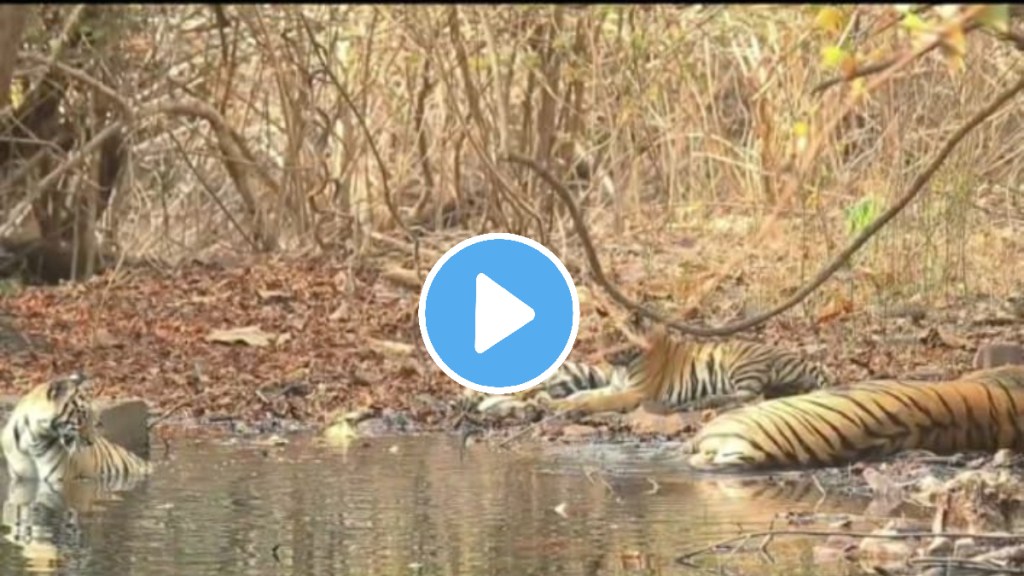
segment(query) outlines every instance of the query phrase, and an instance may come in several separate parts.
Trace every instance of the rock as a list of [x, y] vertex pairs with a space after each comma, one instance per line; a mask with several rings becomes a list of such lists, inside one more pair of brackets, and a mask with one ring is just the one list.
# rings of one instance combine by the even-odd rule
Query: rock
[[1010, 449], [999, 449], [992, 458], [991, 464], [993, 467], [1000, 468], [1008, 468], [1013, 466], [1014, 454]]
[[959, 558], [968, 558], [974, 556], [982, 551], [983, 548], [972, 538], [958, 538], [953, 547], [953, 556]]
[[849, 559], [850, 552], [857, 549], [859, 543], [855, 538], [844, 535], [834, 535], [827, 538], [824, 543], [815, 545], [812, 549], [813, 557], [815, 564], [836, 564]]
[[[904, 570], [907, 566], [907, 561], [914, 555], [917, 542], [913, 539], [895, 539], [871, 537], [862, 539], [858, 548], [858, 558], [862, 568], [870, 568], [874, 571], [883, 570], [888, 572]], [[899, 533], [912, 530], [912, 526], [900, 526], [900, 522], [893, 521], [889, 523], [886, 527], [873, 531], [873, 534], [881, 536]]]
[[974, 358], [973, 363], [975, 369], [983, 369], [994, 368], [1009, 364], [1020, 365], [1024, 365], [1024, 347], [1017, 344], [1006, 342], [996, 342], [979, 346]]
[[148, 456], [150, 447], [148, 424], [148, 406], [143, 399], [125, 399], [98, 401], [96, 405], [101, 433], [108, 439], [132, 451], [144, 456]]
[[931, 556], [949, 556], [952, 552], [954, 548], [953, 541], [947, 537], [936, 537], [928, 545], [926, 549], [926, 555]]
[[[95, 403], [98, 419], [98, 426], [102, 435], [106, 438], [142, 456], [148, 456], [149, 450], [148, 407], [144, 400], [128, 398], [115, 400], [99, 400]], [[0, 411], [2, 415], [0, 419], [5, 425], [8, 416], [21, 396], [0, 396]]]

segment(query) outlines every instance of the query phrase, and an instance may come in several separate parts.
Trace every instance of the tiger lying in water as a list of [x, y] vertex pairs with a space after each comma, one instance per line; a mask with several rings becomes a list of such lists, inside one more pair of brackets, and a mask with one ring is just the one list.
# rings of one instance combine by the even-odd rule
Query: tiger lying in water
[[5, 456], [11, 480], [41, 480], [58, 484], [67, 479], [88, 478], [106, 481], [119, 481], [150, 474], [151, 468], [149, 463], [126, 449], [100, 436], [94, 426], [95, 416], [91, 407], [91, 400], [84, 386], [84, 377], [77, 374], [38, 385], [19, 400], [0, 434], [0, 446]]
[[924, 450], [940, 455], [974, 451], [995, 451], [1002, 448], [1024, 450], [1024, 366], [1003, 366], [972, 372], [951, 381], [935, 382], [888, 380], [867, 381], [843, 387], [762, 402], [722, 414], [707, 423], [691, 441], [689, 465], [704, 470], [734, 471], [838, 466], [860, 461], [889, 457], [908, 450]]
[[532, 389], [513, 395], [486, 398], [476, 406], [482, 412], [501, 410], [537, 399], [557, 410], [589, 413], [632, 410], [647, 402], [675, 411], [703, 408], [724, 408], [737, 406], [759, 397], [778, 398], [831, 386], [834, 380], [825, 368], [793, 352], [772, 346], [746, 341], [699, 343], [688, 342], [671, 335], [661, 326], [653, 331], [646, 349], [626, 366], [615, 366], [608, 375], [591, 366], [567, 361], [547, 381]]

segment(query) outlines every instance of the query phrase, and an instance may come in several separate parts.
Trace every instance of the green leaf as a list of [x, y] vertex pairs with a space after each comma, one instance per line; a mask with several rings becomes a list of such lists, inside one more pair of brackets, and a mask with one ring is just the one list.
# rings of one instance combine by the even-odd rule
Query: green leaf
[[901, 26], [911, 32], [923, 32], [928, 30], [932, 27], [916, 14], [907, 12], [901, 22]]
[[851, 235], [858, 234], [876, 219], [880, 211], [880, 204], [876, 199], [870, 196], [866, 196], [857, 202], [852, 206], [846, 209], [846, 220], [848, 231]]

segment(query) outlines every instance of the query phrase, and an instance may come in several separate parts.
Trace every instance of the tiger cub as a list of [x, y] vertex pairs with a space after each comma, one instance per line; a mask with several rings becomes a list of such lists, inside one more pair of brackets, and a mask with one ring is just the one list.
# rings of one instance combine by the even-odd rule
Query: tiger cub
[[151, 467], [149, 463], [126, 449], [102, 437], [94, 427], [95, 416], [91, 407], [91, 400], [84, 386], [85, 376], [77, 374], [38, 385], [19, 400], [0, 434], [0, 445], [7, 461], [8, 470], [12, 480], [29, 479], [59, 483], [69, 478], [90, 478], [108, 481], [120, 481], [150, 474]]
[[995, 451], [1003, 448], [1024, 450], [1024, 366], [1003, 366], [969, 373], [950, 381], [875, 380], [751, 405], [718, 416], [706, 424], [693, 439], [689, 448], [691, 466], [705, 470], [734, 471], [838, 466], [860, 461], [881, 459], [909, 450], [924, 450], [940, 455], [974, 451]]

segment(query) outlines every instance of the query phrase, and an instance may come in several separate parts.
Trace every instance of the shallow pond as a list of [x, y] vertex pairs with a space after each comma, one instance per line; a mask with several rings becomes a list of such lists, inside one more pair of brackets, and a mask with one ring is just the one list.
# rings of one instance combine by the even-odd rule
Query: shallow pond
[[[119, 574], [215, 576], [278, 574], [391, 575], [574, 575], [723, 573], [728, 574], [843, 574], [852, 571], [848, 566], [814, 563], [811, 540], [778, 540], [772, 547], [773, 564], [754, 552], [703, 559], [700, 569], [676, 565], [672, 560], [682, 552], [747, 531], [765, 529], [777, 513], [806, 510], [835, 511], [852, 505], [830, 496], [825, 502], [814, 487], [762, 490], [734, 480], [696, 476], [681, 469], [674, 452], [624, 447], [535, 446], [526, 444], [502, 452], [477, 444], [462, 451], [457, 437], [425, 436], [360, 440], [345, 450], [296, 441], [282, 447], [185, 442], [153, 450], [158, 472], [142, 486], [103, 500], [84, 489], [68, 498], [77, 508], [76, 514], [37, 506], [14, 534], [11, 526], [16, 515], [3, 471], [4, 538], [0, 543], [0, 574]], [[56, 550], [60, 550], [61, 568], [53, 569]], [[861, 512], [864, 503], [853, 503], [851, 510]]]

